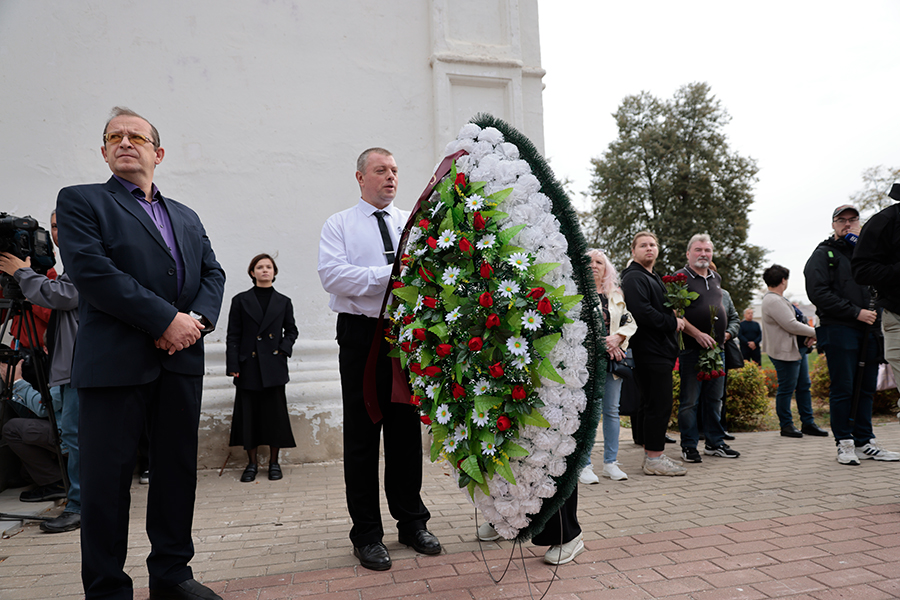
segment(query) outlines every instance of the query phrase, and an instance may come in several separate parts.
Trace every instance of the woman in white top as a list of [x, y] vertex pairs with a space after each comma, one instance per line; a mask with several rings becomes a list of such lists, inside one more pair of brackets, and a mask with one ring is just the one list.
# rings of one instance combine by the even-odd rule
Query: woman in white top
[[[608, 335], [604, 338], [609, 361], [624, 359], [630, 337], [637, 331], [637, 326], [626, 306], [623, 294], [619, 286], [618, 273], [606, 255], [601, 250], [593, 249], [586, 254], [591, 258], [591, 265], [605, 325]], [[602, 406], [602, 426], [604, 446], [604, 464], [602, 474], [614, 480], [627, 479], [627, 475], [618, 466], [617, 459], [619, 436], [619, 408], [622, 380], [611, 373], [607, 373]], [[579, 481], [586, 484], [599, 483], [590, 463], [580, 473]]]

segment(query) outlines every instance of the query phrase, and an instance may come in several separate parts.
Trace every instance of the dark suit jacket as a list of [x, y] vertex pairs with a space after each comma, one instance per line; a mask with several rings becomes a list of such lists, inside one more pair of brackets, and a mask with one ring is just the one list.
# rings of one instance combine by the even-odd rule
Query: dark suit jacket
[[155, 380], [163, 369], [187, 375], [202, 375], [204, 371], [203, 343], [199, 342], [171, 356], [154, 346], [178, 312], [201, 314], [214, 325], [218, 319], [224, 288], [225, 274], [216, 259], [200, 219], [193, 210], [169, 198], [163, 199], [184, 264], [185, 276], [182, 292], [178, 294], [174, 259], [152, 220], [134, 197], [114, 177], [105, 183], [66, 187], [59, 192], [57, 204], [60, 249], [67, 272], [79, 291], [79, 328], [74, 355], [71, 385], [75, 387], [101, 387], [139, 385]]
[[287, 357], [291, 357], [293, 345], [298, 336], [291, 299], [274, 290], [265, 315], [254, 291], [250, 289], [237, 295], [233, 298], [229, 315], [226, 343], [226, 373], [238, 372], [241, 376], [234, 379], [235, 385], [244, 389], [257, 390], [286, 384], [289, 380]]

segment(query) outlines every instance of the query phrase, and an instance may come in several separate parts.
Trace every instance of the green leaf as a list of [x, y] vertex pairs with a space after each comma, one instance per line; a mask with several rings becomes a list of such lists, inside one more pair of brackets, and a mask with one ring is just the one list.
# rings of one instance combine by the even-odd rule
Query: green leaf
[[500, 456], [500, 464], [495, 464], [495, 468], [497, 473], [499, 474], [510, 483], [514, 485], [516, 484], [515, 478], [509, 464], [508, 460], [504, 457]]
[[474, 399], [474, 407], [477, 412], [481, 412], [488, 413], [494, 406], [499, 404], [503, 401], [502, 398], [491, 396], [476, 396]]
[[501, 246], [507, 245], [514, 236], [520, 231], [526, 227], [525, 223], [502, 230], [498, 235], [498, 240]]
[[442, 442], [438, 442], [436, 438], [432, 443], [430, 454], [430, 461], [434, 462], [438, 460], [442, 447]]
[[460, 468], [469, 476], [478, 483], [484, 483], [484, 478], [479, 466], [477, 458], [470, 454], [467, 458], [462, 461]]
[[537, 371], [540, 376], [565, 385], [565, 381], [551, 364], [548, 358], [544, 358], [541, 362], [537, 369]]
[[440, 443], [442, 444], [449, 434], [449, 430], [447, 426], [439, 423], [434, 418], [432, 424], [432, 432], [435, 443]]
[[562, 301], [561, 312], [567, 312], [574, 306], [583, 299], [583, 295], [570, 295], [568, 296], [563, 296]]
[[469, 184], [469, 194], [467, 195], [472, 195], [481, 192], [485, 186], [486, 182], [482, 181], [478, 181], [474, 182], [470, 181]]
[[449, 330], [446, 324], [442, 322], [440, 322], [428, 328], [428, 331], [432, 332], [440, 339], [442, 343], [447, 343], [449, 338]]
[[517, 444], [509, 440], [507, 440], [503, 445], [502, 449], [506, 454], [512, 458], [517, 457], [527, 456], [529, 452]]
[[438, 234], [442, 233], [446, 230], [454, 230], [455, 226], [453, 220], [452, 211], [448, 211], [441, 223], [438, 229]]
[[454, 226], [454, 229], [458, 229], [461, 223], [465, 222], [465, 214], [464, 209], [462, 205], [457, 205], [452, 207], [452, 214]]
[[463, 380], [464, 376], [464, 364], [456, 361], [455, 366], [455, 372], [456, 376], [455, 381], [461, 384]]
[[528, 271], [534, 278], [538, 280], [544, 277], [545, 275], [561, 265], [561, 263], [540, 263], [528, 267]]
[[524, 423], [538, 427], [549, 428], [550, 424], [537, 409], [532, 409], [530, 414], [520, 416], [520, 420]]
[[419, 288], [412, 286], [406, 286], [404, 287], [393, 289], [394, 296], [400, 299], [407, 304], [414, 305], [417, 301], [419, 294]]
[[509, 310], [503, 319], [511, 331], [512, 330], [517, 336], [521, 332], [523, 311], [516, 308]]
[[497, 203], [498, 204], [512, 193], [513, 189], [514, 188], [510, 187], [495, 192], [486, 198], [486, 200]]
[[561, 338], [561, 333], [557, 333], [549, 335], [533, 340], [533, 346], [540, 356], [545, 357], [549, 354]]

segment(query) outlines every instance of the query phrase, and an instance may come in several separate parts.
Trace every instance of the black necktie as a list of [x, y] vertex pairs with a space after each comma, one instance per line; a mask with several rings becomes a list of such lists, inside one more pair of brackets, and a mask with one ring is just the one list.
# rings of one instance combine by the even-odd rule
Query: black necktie
[[393, 264], [395, 259], [393, 244], [389, 233], [387, 225], [384, 220], [386, 213], [380, 210], [373, 213], [377, 217], [379, 228], [383, 242], [384, 248], [384, 253], [388, 264]]

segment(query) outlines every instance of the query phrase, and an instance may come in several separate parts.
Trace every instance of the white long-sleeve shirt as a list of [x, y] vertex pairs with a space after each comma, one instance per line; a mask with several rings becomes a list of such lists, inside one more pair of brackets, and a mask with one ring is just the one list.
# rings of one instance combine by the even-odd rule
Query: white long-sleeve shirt
[[[377, 318], [392, 270], [392, 265], [386, 262], [384, 246], [378, 224], [378, 219], [374, 214], [376, 207], [360, 199], [356, 206], [332, 215], [323, 226], [320, 239], [318, 261], [318, 273], [324, 289], [331, 295], [329, 305], [333, 312], [354, 314]], [[397, 208], [393, 203], [382, 209], [388, 215], [385, 219], [395, 251], [403, 228], [410, 213]]]

